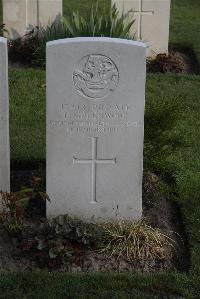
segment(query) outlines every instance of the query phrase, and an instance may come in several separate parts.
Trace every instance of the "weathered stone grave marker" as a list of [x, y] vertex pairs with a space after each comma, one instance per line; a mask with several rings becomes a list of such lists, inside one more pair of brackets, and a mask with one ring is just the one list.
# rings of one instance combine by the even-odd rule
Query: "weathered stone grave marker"
[[7, 39], [0, 37], [0, 190], [5, 192], [10, 190], [10, 159], [9, 136], [9, 107], [8, 86], [8, 68], [7, 45]]
[[51, 200], [47, 207], [47, 216], [54, 216], [65, 213], [87, 220], [105, 220], [122, 218], [135, 220], [140, 218], [142, 213], [142, 172], [143, 150], [143, 129], [145, 86], [145, 73], [146, 49], [144, 44], [140, 42], [107, 38], [75, 38], [55, 41], [47, 43], [47, 192]]
[[147, 43], [147, 56], [153, 57], [160, 53], [168, 53], [169, 32], [170, 10], [170, 0], [112, 0], [112, 4], [116, 4], [116, 6], [120, 12], [128, 15], [136, 21], [132, 26], [131, 33], [136, 33], [136, 37], [138, 40], [142, 40]]
[[62, 15], [62, 0], [3, 0], [3, 21], [6, 26], [6, 28], [9, 32], [9, 38], [15, 39], [28, 33], [36, 26], [46, 26], [50, 23], [53, 22]]

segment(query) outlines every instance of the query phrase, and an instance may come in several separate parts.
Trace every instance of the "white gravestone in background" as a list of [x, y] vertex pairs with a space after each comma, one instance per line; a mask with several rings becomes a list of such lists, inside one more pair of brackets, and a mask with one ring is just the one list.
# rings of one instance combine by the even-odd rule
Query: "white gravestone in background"
[[145, 67], [146, 49], [144, 44], [140, 42], [107, 38], [75, 38], [55, 41], [47, 43], [47, 193], [52, 201], [47, 207], [47, 216], [54, 216], [66, 213], [87, 220], [104, 220], [121, 218], [136, 220], [142, 216], [142, 189], [144, 105], [145, 91]]
[[62, 15], [62, 0], [3, 0], [3, 21], [6, 26], [6, 28], [9, 32], [9, 38], [14, 39], [23, 36], [32, 30], [36, 26], [47, 26], [48, 24], [53, 22]]
[[10, 190], [10, 158], [9, 135], [9, 107], [8, 86], [8, 68], [7, 45], [7, 39], [0, 37], [0, 190], [5, 192]]
[[153, 57], [160, 53], [168, 53], [169, 32], [170, 10], [170, 0], [112, 0], [112, 4], [116, 4], [116, 6], [121, 13], [123, 12], [124, 14], [130, 16], [128, 17], [135, 20], [130, 33], [135, 34], [136, 39], [144, 41], [147, 45], [147, 56]]

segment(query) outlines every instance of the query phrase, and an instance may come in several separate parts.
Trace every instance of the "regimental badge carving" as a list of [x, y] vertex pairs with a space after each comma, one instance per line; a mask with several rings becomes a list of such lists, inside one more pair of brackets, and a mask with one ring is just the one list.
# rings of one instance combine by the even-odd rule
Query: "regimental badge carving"
[[110, 92], [114, 91], [118, 84], [119, 80], [119, 73], [116, 65], [111, 59], [106, 56], [97, 54], [94, 54], [83, 57], [80, 62], [77, 69], [74, 70], [73, 75], [73, 79], [74, 85], [77, 91], [83, 96], [92, 99], [100, 99], [106, 97]]

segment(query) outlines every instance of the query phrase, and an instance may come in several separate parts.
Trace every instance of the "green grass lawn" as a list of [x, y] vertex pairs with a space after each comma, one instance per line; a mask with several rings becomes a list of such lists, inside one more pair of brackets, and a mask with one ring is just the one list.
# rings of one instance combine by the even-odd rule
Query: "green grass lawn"
[[200, 65], [200, 1], [196, 0], [172, 0], [171, 12], [170, 33], [170, 44], [177, 47], [182, 49], [186, 48], [193, 49], [195, 55]]
[[[181, 275], [173, 274], [148, 276], [140, 275], [120, 275], [106, 274], [84, 275], [75, 275], [52, 273], [53, 274], [45, 273], [23, 273], [19, 274], [9, 274], [0, 276], [0, 298], [20, 299], [22, 298], [41, 299], [45, 298], [52, 299], [111, 299], [162, 299], [173, 299], [184, 298], [177, 296], [183, 293], [189, 296], [190, 289], [193, 288], [193, 294], [198, 294], [198, 286], [199, 280], [197, 277], [192, 281], [185, 275]], [[184, 297], [187, 298], [200, 298], [198, 297]], [[182, 287], [185, 289], [181, 291]]]
[[[63, 9], [64, 15], [68, 15], [73, 10], [78, 10], [84, 15], [86, 15], [90, 10], [92, 6], [96, 7], [96, 0], [64, 0], [63, 3]], [[111, 0], [100, 0], [98, 1], [100, 9], [101, 8], [110, 9], [111, 5]]]
[[17, 70], [10, 71], [10, 123], [11, 145], [11, 159], [20, 164], [29, 161], [40, 161], [45, 159], [45, 85], [45, 72], [40, 70], [24, 69]]

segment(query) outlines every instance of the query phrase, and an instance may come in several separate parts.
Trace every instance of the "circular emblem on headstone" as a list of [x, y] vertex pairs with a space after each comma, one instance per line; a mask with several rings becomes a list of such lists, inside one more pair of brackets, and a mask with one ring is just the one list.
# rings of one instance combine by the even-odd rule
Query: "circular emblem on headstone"
[[119, 73], [117, 67], [113, 61], [108, 57], [103, 55], [97, 54], [92, 54], [87, 56], [86, 56], [81, 59], [77, 69], [74, 70], [73, 75], [73, 79], [74, 85], [77, 91], [83, 96], [92, 99], [100, 99], [106, 97], [110, 92], [114, 91], [118, 84], [119, 80]]

